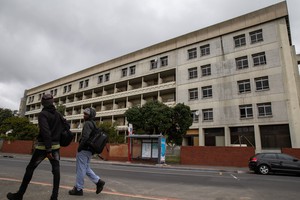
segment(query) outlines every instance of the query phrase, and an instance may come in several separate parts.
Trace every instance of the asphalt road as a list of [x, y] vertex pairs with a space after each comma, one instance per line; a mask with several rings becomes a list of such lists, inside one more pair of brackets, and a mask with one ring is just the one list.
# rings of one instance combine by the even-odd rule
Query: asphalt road
[[[85, 183], [84, 196], [80, 197], [69, 196], [66, 192], [71, 189], [75, 182], [75, 162], [68, 160], [61, 160], [61, 180], [60, 199], [118, 199], [131, 200], [135, 199], [170, 200], [257, 200], [288, 200], [299, 199], [299, 194], [300, 176], [282, 175], [258, 175], [244, 171], [238, 173], [234, 171], [218, 169], [186, 168], [161, 167], [138, 165], [123, 165], [100, 163], [93, 162], [92, 167], [97, 174], [106, 182], [105, 188], [101, 194], [95, 195], [95, 185], [86, 179]], [[0, 199], [6, 199], [5, 197], [7, 192], [17, 190], [23, 175], [26, 166], [29, 161], [28, 157], [26, 158], [16, 158], [0, 157]], [[29, 187], [24, 199], [49, 199], [51, 188], [52, 175], [49, 162], [46, 160], [36, 169], [32, 182]]]

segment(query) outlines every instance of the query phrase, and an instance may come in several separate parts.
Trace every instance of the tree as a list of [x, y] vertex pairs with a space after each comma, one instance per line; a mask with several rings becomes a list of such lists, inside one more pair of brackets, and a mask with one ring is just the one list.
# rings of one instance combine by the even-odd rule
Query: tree
[[149, 101], [141, 107], [141, 110], [143, 126], [144, 130], [150, 134], [165, 134], [166, 130], [171, 126], [171, 120], [172, 112], [171, 108], [164, 104], [160, 102], [156, 101]]
[[167, 135], [168, 135], [167, 139], [167, 143], [179, 145], [183, 144], [182, 143], [183, 136], [184, 136], [189, 128], [192, 124], [192, 120], [190, 107], [183, 104], [184, 103], [179, 103], [171, 110], [173, 110], [172, 121], [172, 125], [168, 131]]
[[0, 108], [0, 127], [1, 125], [4, 120], [13, 116], [13, 114], [12, 110], [8, 109]]
[[160, 134], [160, 133], [164, 134], [166, 131], [171, 125], [171, 115], [172, 113], [171, 108], [160, 102], [156, 101], [149, 101], [141, 107], [133, 107], [129, 109], [125, 112], [125, 118], [126, 116], [128, 122], [133, 124], [134, 129], [136, 130], [140, 130], [140, 129], [144, 131], [144, 133], [151, 134]]
[[136, 131], [137, 130], [142, 129], [144, 128], [143, 121], [143, 117], [140, 107], [135, 106], [131, 108], [126, 111], [125, 114], [124, 114], [127, 119], [131, 124], [132, 122], [132, 124]]
[[128, 122], [133, 124], [134, 130], [138, 130], [142, 129], [144, 134], [162, 134], [167, 136], [167, 143], [173, 145], [181, 145], [183, 137], [186, 133], [186, 132], [192, 124], [192, 120], [191, 113], [189, 106], [179, 103], [175, 107], [171, 108], [160, 102], [156, 101], [148, 102], [141, 107], [134, 107], [129, 109], [125, 112], [125, 116]]
[[[38, 127], [35, 125], [31, 123], [30, 123], [28, 119], [24, 117], [12, 117], [5, 119], [0, 127], [0, 133], [1, 133], [5, 135], [2, 137], [7, 138], [21, 140], [31, 140], [35, 139], [38, 134]], [[8, 133], [7, 135], [5, 134]]]

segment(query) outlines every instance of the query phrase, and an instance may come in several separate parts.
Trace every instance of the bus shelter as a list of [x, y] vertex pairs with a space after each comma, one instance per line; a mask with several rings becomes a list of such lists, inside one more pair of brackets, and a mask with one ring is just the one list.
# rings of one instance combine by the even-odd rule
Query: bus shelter
[[[160, 164], [165, 163], [166, 145], [166, 140], [164, 136], [162, 135], [139, 135], [131, 134], [127, 136], [128, 138], [128, 161], [130, 161], [133, 159], [140, 158], [144, 160], [156, 160], [157, 158], [157, 163]], [[137, 143], [133, 141], [138, 141], [138, 145], [133, 145]]]

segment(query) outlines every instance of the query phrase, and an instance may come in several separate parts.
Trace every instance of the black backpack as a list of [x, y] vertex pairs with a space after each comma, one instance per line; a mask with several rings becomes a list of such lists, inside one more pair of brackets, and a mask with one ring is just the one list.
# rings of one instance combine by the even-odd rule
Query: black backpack
[[106, 133], [101, 129], [96, 127], [95, 123], [93, 123], [94, 127], [94, 128], [87, 143], [92, 149], [95, 153], [100, 154], [101, 154], [103, 150], [108, 142], [108, 134]]
[[60, 139], [60, 146], [64, 147], [69, 146], [72, 141], [73, 141], [74, 133], [73, 134], [70, 130], [70, 126], [67, 122], [65, 118], [59, 113], [58, 113], [62, 123], [62, 129]]

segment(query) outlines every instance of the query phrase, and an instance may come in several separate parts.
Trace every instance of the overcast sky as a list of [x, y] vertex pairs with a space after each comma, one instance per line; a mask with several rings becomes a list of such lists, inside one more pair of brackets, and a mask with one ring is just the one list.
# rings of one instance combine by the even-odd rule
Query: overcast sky
[[[160, 0], [0, 0], [0, 108], [6, 108], [17, 111], [25, 89], [29, 89], [103, 62], [178, 36], [245, 14], [282, 1], [281, 0]], [[300, 53], [300, 0], [287, 0], [289, 12], [293, 44], [296, 48], [297, 53]]]

